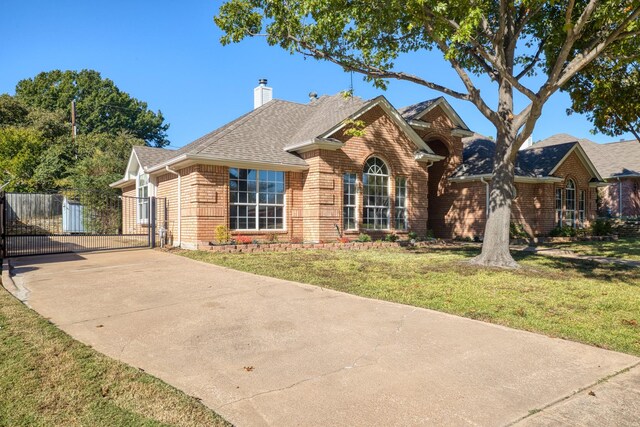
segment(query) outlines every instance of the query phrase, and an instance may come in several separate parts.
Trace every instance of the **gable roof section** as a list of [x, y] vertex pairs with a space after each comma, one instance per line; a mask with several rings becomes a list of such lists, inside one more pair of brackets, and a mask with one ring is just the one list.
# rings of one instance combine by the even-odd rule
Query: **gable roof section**
[[[567, 138], [558, 138], [551, 144], [536, 144], [529, 148], [518, 152], [515, 170], [516, 177], [538, 180], [552, 179], [554, 173], [557, 169], [571, 153], [576, 152], [583, 162], [597, 180], [601, 180], [601, 176], [590, 160], [582, 146], [576, 141], [567, 141]], [[476, 133], [473, 137], [464, 139], [463, 162], [452, 175], [453, 180], [469, 179], [473, 177], [492, 175], [493, 171], [493, 158], [495, 151], [495, 142]]]
[[[344, 144], [340, 141], [334, 140], [330, 137], [345, 126], [348, 120], [355, 120], [357, 119], [375, 107], [380, 107], [384, 112], [405, 134], [416, 146], [417, 150], [415, 160], [428, 162], [441, 160], [445, 157], [436, 155], [433, 151], [403, 118], [395, 108], [388, 102], [384, 96], [379, 96], [366, 102], [359, 101], [350, 108], [361, 107], [348, 116], [343, 118], [345, 110], [340, 115], [341, 119], [337, 121], [332, 119], [333, 126], [329, 129], [325, 129], [323, 133], [301, 143], [293, 144], [285, 149], [292, 151], [297, 151], [308, 146], [321, 146], [324, 144], [323, 148], [338, 149]], [[329, 142], [334, 145], [331, 147], [327, 146]], [[317, 127], [313, 134], [321, 128]], [[331, 123], [327, 120], [325, 124]]]
[[161, 148], [150, 147], [144, 146], [134, 146], [133, 150], [138, 160], [140, 165], [145, 169], [168, 159], [175, 155], [175, 151]]
[[582, 139], [566, 134], [558, 134], [536, 143], [532, 147], [557, 145], [558, 144], [569, 141], [577, 142], [584, 151], [601, 176], [605, 179], [614, 179], [618, 177], [640, 177], [640, 142], [634, 140], [599, 144], [590, 140], [582, 138]]
[[[357, 97], [345, 97], [339, 94], [331, 96], [324, 96], [308, 104], [302, 104], [278, 100], [272, 100], [260, 107], [174, 151], [147, 147], [134, 148], [130, 162], [135, 157], [147, 172], [155, 172], [175, 163], [193, 164], [199, 162], [208, 162], [215, 164], [242, 165], [239, 167], [276, 167], [288, 170], [303, 170], [309, 167], [298, 153], [313, 147], [328, 149], [336, 149], [341, 147], [344, 143], [330, 137], [347, 124], [346, 119], [355, 119], [375, 107], [380, 106], [386, 113], [416, 145], [416, 160], [430, 162], [440, 160], [443, 156], [437, 156], [382, 95], [367, 102]], [[130, 178], [128, 168], [125, 178], [113, 184], [120, 185]]]
[[435, 108], [439, 106], [444, 112], [454, 125], [454, 129], [464, 131], [466, 135], [470, 135], [470, 129], [457, 113], [455, 111], [444, 97], [438, 97], [398, 109], [398, 111], [406, 121], [410, 123], [414, 122], [421, 123], [422, 121], [422, 117]]

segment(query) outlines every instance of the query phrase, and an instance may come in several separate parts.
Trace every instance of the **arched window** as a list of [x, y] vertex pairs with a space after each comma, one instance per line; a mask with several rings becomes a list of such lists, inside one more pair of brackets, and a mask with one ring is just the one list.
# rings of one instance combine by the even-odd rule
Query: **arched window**
[[576, 188], [574, 180], [569, 179], [566, 184], [565, 191], [566, 208], [565, 223], [567, 226], [574, 227], [576, 226]]
[[365, 164], [363, 172], [363, 197], [364, 201], [363, 212], [363, 228], [374, 230], [385, 230], [390, 228], [390, 207], [389, 184], [389, 171], [387, 165], [380, 158], [372, 157]]

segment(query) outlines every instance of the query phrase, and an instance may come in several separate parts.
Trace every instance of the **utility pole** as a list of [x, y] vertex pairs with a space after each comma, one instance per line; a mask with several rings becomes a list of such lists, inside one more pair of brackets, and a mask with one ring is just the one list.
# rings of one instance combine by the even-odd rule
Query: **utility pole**
[[78, 157], [78, 151], [76, 141], [77, 130], [76, 123], [76, 103], [75, 99], [73, 99], [71, 105], [71, 113], [72, 135], [72, 139], [75, 150], [76, 151], [75, 156], [76, 160]]

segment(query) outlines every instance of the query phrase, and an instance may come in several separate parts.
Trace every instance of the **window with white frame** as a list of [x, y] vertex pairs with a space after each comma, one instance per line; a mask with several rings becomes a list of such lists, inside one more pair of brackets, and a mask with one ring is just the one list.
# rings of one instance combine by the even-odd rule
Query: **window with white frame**
[[556, 224], [557, 227], [561, 227], [563, 222], [563, 205], [562, 192], [563, 194], [562, 188], [556, 188], [555, 196]]
[[284, 230], [285, 189], [284, 172], [278, 171], [268, 171], [247, 169], [229, 168], [230, 203], [230, 229], [235, 230]]
[[364, 202], [363, 211], [363, 228], [375, 230], [389, 230], [390, 219], [389, 173], [387, 165], [380, 158], [372, 157], [365, 164], [363, 172], [363, 198]]
[[575, 184], [573, 180], [569, 179], [566, 184], [565, 193], [565, 223], [567, 226], [574, 227], [576, 226], [576, 188]]
[[585, 190], [581, 190], [580, 192], [578, 208], [578, 216], [579, 224], [580, 228], [585, 226], [585, 222], [586, 216], [585, 218], [586, 206], [586, 192]]
[[407, 179], [403, 177], [396, 177], [395, 182], [395, 230], [408, 230], [407, 202]]
[[343, 230], [357, 230], [357, 219], [356, 215], [357, 205], [357, 175], [354, 173], [345, 173], [343, 176]]
[[149, 175], [144, 173], [141, 171], [137, 176], [136, 182], [137, 204], [137, 219], [138, 223], [144, 224], [148, 223], [149, 219]]

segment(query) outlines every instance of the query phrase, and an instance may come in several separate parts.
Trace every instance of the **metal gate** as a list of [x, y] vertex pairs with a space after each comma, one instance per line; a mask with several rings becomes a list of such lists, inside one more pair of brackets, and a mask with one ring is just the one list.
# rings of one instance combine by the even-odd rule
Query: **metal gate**
[[42, 193], [4, 193], [0, 196], [2, 221], [1, 230], [2, 256], [7, 257], [116, 249], [154, 247], [156, 243], [156, 234], [162, 229], [166, 229], [166, 200], [161, 198], [141, 198], [89, 192], [65, 191], [56, 194]]

